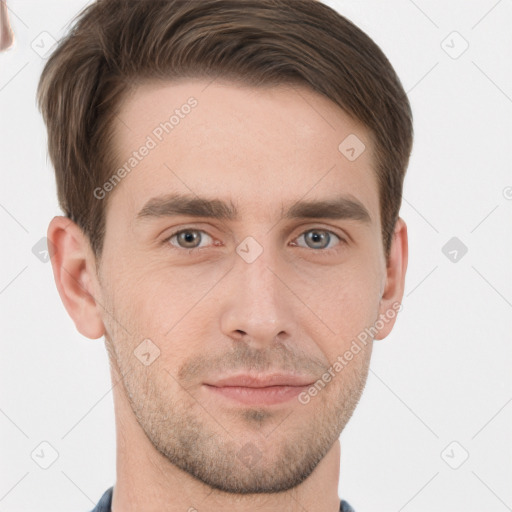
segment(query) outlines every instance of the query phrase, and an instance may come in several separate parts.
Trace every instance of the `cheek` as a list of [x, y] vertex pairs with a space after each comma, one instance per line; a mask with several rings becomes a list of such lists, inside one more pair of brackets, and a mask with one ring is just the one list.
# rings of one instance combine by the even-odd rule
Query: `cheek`
[[[316, 279], [314, 288], [305, 289], [300, 293], [308, 299], [304, 301], [313, 314], [307, 312], [301, 321], [302, 325], [313, 339], [321, 340], [322, 349], [329, 360], [335, 360], [337, 356], [344, 353], [364, 330], [374, 324], [379, 315], [380, 285], [378, 280], [369, 272], [354, 268], [347, 268], [342, 271], [327, 273], [320, 279]], [[311, 319], [310, 323], [305, 322], [306, 318]]]
[[202, 307], [205, 299], [222, 292], [215, 285], [225, 273], [222, 269], [214, 270], [203, 267], [175, 267], [159, 262], [145, 262], [138, 264], [134, 260], [131, 266], [118, 264], [115, 270], [115, 276], [112, 286], [114, 287], [116, 308], [120, 309], [134, 336], [159, 340], [165, 345], [182, 328], [186, 327], [189, 334], [198, 327], [190, 322], [189, 318], [195, 318], [195, 310]]
[[336, 319], [343, 324], [350, 319], [357, 323], [365, 318], [365, 314], [371, 316], [376, 310], [379, 299], [380, 281], [376, 273], [365, 263], [358, 262], [354, 260], [309, 276], [307, 280], [303, 280], [299, 284], [302, 289], [302, 294], [311, 305], [316, 304], [319, 309], [326, 312], [329, 317]]

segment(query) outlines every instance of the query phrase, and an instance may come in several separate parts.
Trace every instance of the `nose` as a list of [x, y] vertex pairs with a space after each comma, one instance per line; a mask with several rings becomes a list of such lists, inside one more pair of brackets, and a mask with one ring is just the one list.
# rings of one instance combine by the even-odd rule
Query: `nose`
[[257, 259], [249, 263], [237, 255], [235, 264], [230, 273], [229, 280], [224, 288], [227, 292], [223, 299], [221, 315], [221, 331], [234, 340], [244, 340], [255, 348], [262, 348], [277, 341], [285, 341], [290, 337], [295, 335], [296, 326], [294, 320], [292, 284], [287, 282], [287, 275], [284, 267], [278, 265], [274, 254], [269, 250], [265, 249]]

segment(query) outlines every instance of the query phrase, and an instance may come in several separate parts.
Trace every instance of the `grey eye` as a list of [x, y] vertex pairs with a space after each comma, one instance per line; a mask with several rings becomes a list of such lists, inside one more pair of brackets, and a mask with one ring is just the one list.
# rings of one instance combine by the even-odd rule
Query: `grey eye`
[[[325, 230], [320, 230], [316, 229], [314, 230], [310, 230], [302, 234], [298, 239], [304, 237], [307, 247], [314, 249], [327, 249], [333, 247], [328, 247], [331, 241], [333, 236], [339, 240], [341, 239], [335, 234], [329, 231]], [[299, 246], [304, 247], [303, 244]]]

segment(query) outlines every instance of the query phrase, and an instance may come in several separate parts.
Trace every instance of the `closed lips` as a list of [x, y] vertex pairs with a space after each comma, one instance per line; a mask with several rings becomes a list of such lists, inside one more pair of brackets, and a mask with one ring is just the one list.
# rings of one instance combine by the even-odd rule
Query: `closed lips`
[[205, 382], [205, 385], [217, 387], [238, 387], [261, 388], [279, 386], [288, 386], [301, 387], [309, 385], [313, 383], [315, 379], [314, 377], [306, 376], [302, 376], [294, 374], [275, 374], [263, 376], [261, 375], [254, 375], [244, 374], [219, 379], [209, 382]]

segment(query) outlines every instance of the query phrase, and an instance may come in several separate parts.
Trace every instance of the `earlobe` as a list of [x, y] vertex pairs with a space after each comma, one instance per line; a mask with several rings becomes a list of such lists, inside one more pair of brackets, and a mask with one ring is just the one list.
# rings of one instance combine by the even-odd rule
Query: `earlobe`
[[47, 233], [49, 244], [53, 246], [51, 261], [55, 282], [63, 304], [79, 332], [85, 336], [92, 339], [100, 338], [105, 332], [100, 310], [101, 306], [96, 301], [99, 288], [96, 276], [96, 270], [94, 258], [87, 238], [79, 226], [66, 217], [56, 216], [50, 222]]
[[408, 261], [408, 246], [407, 227], [405, 221], [399, 217], [396, 223], [389, 256], [386, 267], [386, 278], [379, 309], [379, 318], [387, 320], [382, 322], [384, 325], [375, 336], [376, 340], [384, 339], [390, 333], [395, 322], [397, 313], [401, 308], [401, 302], [404, 294], [405, 278]]

